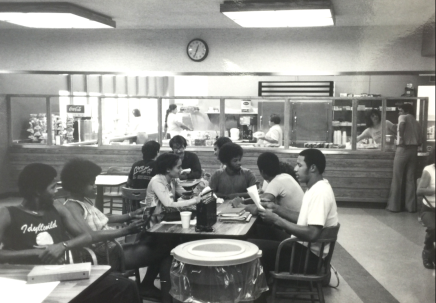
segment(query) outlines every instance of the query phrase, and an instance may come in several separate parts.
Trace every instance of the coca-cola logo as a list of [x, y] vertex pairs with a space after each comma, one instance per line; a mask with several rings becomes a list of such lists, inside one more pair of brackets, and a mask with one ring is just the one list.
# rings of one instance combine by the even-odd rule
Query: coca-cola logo
[[243, 105], [250, 105], [250, 102], [245, 101], [244, 103], [243, 101]]
[[82, 105], [67, 105], [67, 113], [84, 113], [85, 111], [85, 107]]

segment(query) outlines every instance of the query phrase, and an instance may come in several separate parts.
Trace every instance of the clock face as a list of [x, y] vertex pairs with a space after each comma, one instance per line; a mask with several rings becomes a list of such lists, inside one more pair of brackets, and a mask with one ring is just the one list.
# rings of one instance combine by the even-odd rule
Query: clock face
[[204, 41], [200, 39], [194, 39], [188, 43], [187, 49], [187, 53], [190, 59], [197, 62], [203, 61], [206, 58], [208, 54], [208, 47], [205, 41]]

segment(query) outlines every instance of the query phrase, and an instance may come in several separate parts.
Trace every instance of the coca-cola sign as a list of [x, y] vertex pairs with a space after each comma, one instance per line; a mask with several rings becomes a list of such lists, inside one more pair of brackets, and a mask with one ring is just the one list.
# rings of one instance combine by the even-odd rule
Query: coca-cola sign
[[85, 106], [83, 105], [67, 105], [67, 113], [77, 114], [80, 113], [85, 113]]

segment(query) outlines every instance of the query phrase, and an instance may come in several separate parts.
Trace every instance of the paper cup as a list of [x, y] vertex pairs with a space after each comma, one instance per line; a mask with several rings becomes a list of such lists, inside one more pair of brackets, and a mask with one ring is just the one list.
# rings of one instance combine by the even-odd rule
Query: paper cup
[[183, 230], [184, 229], [188, 229], [190, 227], [190, 223], [191, 217], [192, 212], [188, 211], [185, 211], [180, 213], [182, 225]]

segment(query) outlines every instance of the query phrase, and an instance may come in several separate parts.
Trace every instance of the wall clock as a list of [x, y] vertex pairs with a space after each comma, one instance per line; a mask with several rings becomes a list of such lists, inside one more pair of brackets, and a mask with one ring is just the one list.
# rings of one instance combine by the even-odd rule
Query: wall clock
[[187, 53], [189, 58], [194, 61], [197, 62], [203, 61], [207, 56], [209, 51], [208, 46], [206, 42], [200, 39], [197, 38], [192, 40], [188, 43], [187, 49]]

